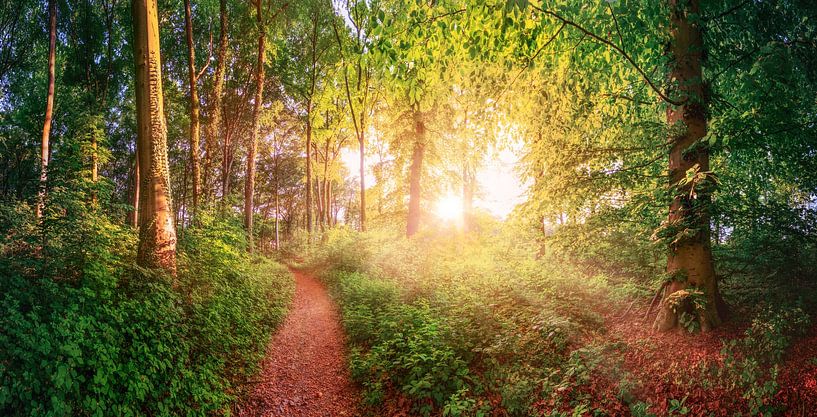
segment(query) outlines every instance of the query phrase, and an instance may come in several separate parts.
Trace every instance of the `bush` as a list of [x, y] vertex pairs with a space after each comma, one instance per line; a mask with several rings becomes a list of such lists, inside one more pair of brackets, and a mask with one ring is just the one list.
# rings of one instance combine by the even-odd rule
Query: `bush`
[[601, 328], [602, 318], [593, 307], [605, 301], [606, 281], [603, 276], [588, 277], [566, 265], [535, 259], [535, 248], [511, 236], [422, 234], [410, 240], [394, 237], [392, 233], [372, 232], [359, 234], [346, 230], [331, 230], [322, 244], [312, 249], [310, 265], [327, 269], [324, 278], [341, 306], [343, 323], [350, 343], [352, 377], [364, 386], [364, 401], [375, 409], [387, 398], [398, 393], [412, 401], [413, 411], [418, 414], [485, 415], [495, 404], [511, 415], [525, 416], [535, 412], [530, 406], [543, 398], [550, 399], [560, 385], [582, 383], [570, 372], [583, 367], [584, 356], [571, 355], [582, 336]]
[[410, 398], [417, 400], [415, 410], [427, 416], [432, 410], [432, 404], [442, 405], [463, 390], [467, 390], [470, 377], [467, 365], [447, 342], [444, 337], [445, 323], [438, 319], [427, 303], [407, 304], [400, 302], [396, 286], [392, 284], [372, 279], [362, 274], [340, 272], [336, 278], [337, 293], [343, 307], [343, 323], [350, 340], [356, 344], [350, 360], [352, 377], [364, 385], [364, 397], [370, 405], [378, 403], [384, 398], [384, 388], [391, 387], [398, 389]]
[[724, 359], [723, 366], [717, 370], [718, 375], [727, 386], [741, 390], [753, 416], [759, 413], [768, 414], [774, 412], [775, 408], [771, 404], [771, 400], [780, 388], [777, 382], [779, 367], [782, 362], [784, 353], [795, 337], [804, 335], [810, 325], [810, 318], [800, 307], [776, 309], [766, 308], [753, 320], [751, 325], [745, 332], [744, 338], [725, 342], [721, 353]]
[[199, 227], [188, 229], [180, 243], [179, 274], [175, 288], [168, 277], [129, 267], [136, 246], [133, 231], [96, 219], [97, 228], [86, 232], [94, 244], [85, 247], [83, 259], [51, 259], [51, 264], [70, 263], [84, 266], [73, 280], [37, 276], [17, 262], [1, 261], [0, 303], [0, 414], [12, 416], [203, 415], [226, 412], [240, 391], [235, 382], [255, 371], [274, 326], [282, 320], [294, 284], [285, 268], [268, 261], [252, 260], [244, 254], [242, 234], [236, 223], [209, 218]]

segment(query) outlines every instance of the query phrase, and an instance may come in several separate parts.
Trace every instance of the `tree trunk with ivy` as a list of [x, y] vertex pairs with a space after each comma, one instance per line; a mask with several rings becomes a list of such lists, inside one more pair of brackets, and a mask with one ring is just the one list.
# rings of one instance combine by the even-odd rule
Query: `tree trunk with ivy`
[[134, 51], [136, 79], [137, 139], [137, 155], [140, 176], [139, 227], [139, 243], [137, 257], [137, 262], [141, 267], [162, 269], [172, 275], [176, 274], [176, 235], [170, 185], [166, 135], [167, 131], [164, 117], [157, 0], [133, 0], [132, 6], [134, 27]]
[[706, 331], [720, 324], [717, 284], [710, 242], [709, 217], [710, 196], [716, 180], [709, 167], [709, 149], [702, 139], [706, 136], [707, 122], [707, 102], [702, 75], [703, 46], [699, 15], [699, 0], [684, 1], [670, 0], [672, 48], [671, 79], [683, 104], [676, 106], [668, 105], [667, 120], [671, 132], [669, 162], [670, 188], [674, 196], [670, 206], [668, 219], [657, 234], [668, 242], [669, 248], [667, 267], [668, 282], [653, 327], [657, 330], [664, 331], [681, 326], [690, 329], [700, 326], [701, 330]]

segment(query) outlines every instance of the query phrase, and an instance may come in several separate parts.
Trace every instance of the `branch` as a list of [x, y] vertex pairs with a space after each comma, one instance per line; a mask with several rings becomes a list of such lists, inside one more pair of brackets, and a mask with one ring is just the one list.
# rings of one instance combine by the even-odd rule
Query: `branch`
[[716, 80], [716, 79], [727, 71], [731, 69], [736, 65], [745, 59], [750, 57], [756, 53], [762, 48], [756, 46], [754, 49], [743, 55], [736, 60], [732, 62], [712, 77], [711, 78], [712, 81]]
[[566, 25], [564, 21], [559, 28], [534, 54], [525, 64], [525, 66], [517, 72], [517, 73], [510, 83], [506, 84], [502, 91], [497, 95], [496, 101], [499, 101], [507, 90], [516, 82], [523, 72], [527, 70], [533, 62], [545, 48], [551, 44], [562, 31]]
[[435, 21], [445, 17], [453, 16], [462, 13], [463, 13], [467, 10], [463, 8], [464, 9], [459, 9], [452, 11], [429, 17], [429, 18], [422, 21], [413, 22], [413, 24], [408, 25], [405, 29], [401, 31], [396, 33], [396, 36], [407, 32], [415, 26], [420, 24], [431, 23], [435, 22]]
[[[354, 108], [354, 106], [350, 92], [348, 77], [348, 71], [346, 65], [346, 60], [345, 55], [343, 52], [343, 46], [341, 38], [338, 31], [336, 19], [332, 19], [335, 36], [338, 43], [340, 53], [344, 68], [344, 81], [347, 98], [349, 104], [357, 139], [361, 142], [361, 137], [360, 133], [362, 129], [361, 125], [359, 128], [356, 114]], [[362, 125], [362, 119], [360, 124]]]
[[662, 283], [662, 284], [658, 289], [649, 306], [647, 311], [644, 316], [643, 321], [644, 322], [646, 322], [650, 315], [655, 305], [663, 291], [668, 285], [670, 281], [666, 281]]
[[195, 81], [198, 81], [200, 78], [210, 66], [213, 56], [213, 39], [212, 30], [210, 33], [209, 39], [208, 58], [205, 65], [199, 72], [195, 77]]
[[623, 40], [623, 36], [622, 36], [618, 21], [616, 17], [612, 8], [612, 4], [608, 2], [608, 8], [610, 12], [612, 18], [613, 18], [620, 43], [622, 46], [622, 51], [623, 49], [624, 42]]
[[612, 49], [620, 54], [641, 76], [650, 87], [661, 99], [670, 104], [677, 106], [683, 105], [687, 100], [680, 101], [672, 99], [663, 92], [647, 75], [644, 71], [635, 61], [635, 60], [620, 47], [614, 43], [606, 39], [599, 36], [578, 24], [565, 18], [558, 14], [552, 11], [543, 9], [532, 4], [533, 8], [560, 21], [564, 24], [571, 26], [600, 43]]
[[742, 2], [719, 14], [719, 15], [709, 18], [705, 18], [705, 20], [710, 21], [718, 20], [738, 10], [744, 6], [748, 4], [752, 3], [752, 0], [746, 0]]

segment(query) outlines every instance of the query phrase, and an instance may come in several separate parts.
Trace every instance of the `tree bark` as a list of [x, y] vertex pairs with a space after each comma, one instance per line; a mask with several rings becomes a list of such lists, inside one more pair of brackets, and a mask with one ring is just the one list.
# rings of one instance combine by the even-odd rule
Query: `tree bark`
[[220, 0], [220, 27], [218, 61], [214, 76], [212, 95], [211, 99], [212, 105], [205, 146], [204, 167], [204, 177], [205, 197], [207, 200], [211, 190], [216, 187], [210, 183], [210, 179], [213, 169], [213, 157], [221, 132], [222, 118], [223, 92], [226, 68], [226, 63], [228, 43], [228, 30], [227, 4], [226, 0]]
[[195, 45], [193, 35], [191, 0], [185, 0], [185, 24], [186, 38], [188, 49], [188, 65], [190, 96], [190, 156], [192, 172], [192, 198], [191, 211], [194, 218], [196, 216], [200, 193], [200, 167], [199, 163], [200, 141], [200, 103], [198, 94], [197, 83], [199, 76], [197, 72], [195, 60]]
[[325, 181], [324, 184], [325, 192], [324, 190], [324, 195], [326, 198], [326, 204], [324, 205], [326, 208], [326, 225], [332, 228], [332, 181]]
[[425, 148], [425, 125], [419, 110], [415, 109], [413, 114], [415, 139], [409, 178], [410, 186], [409, 205], [407, 219], [407, 229], [406, 233], [407, 237], [411, 237], [418, 232], [420, 223], [421, 177], [422, 175], [422, 166]]
[[[683, 313], [699, 322], [701, 330], [705, 331], [720, 324], [721, 320], [717, 306], [717, 284], [710, 244], [709, 214], [710, 198], [708, 186], [712, 179], [709, 170], [709, 149], [699, 141], [706, 135], [707, 123], [706, 101], [702, 79], [702, 66], [703, 46], [701, 28], [690, 19], [690, 15], [700, 15], [699, 0], [680, 1], [670, 0], [672, 48], [673, 59], [670, 76], [675, 80], [682, 104], [677, 106], [669, 105], [667, 111], [667, 121], [672, 131], [669, 159], [670, 185], [675, 194], [669, 209], [668, 226], [679, 233], [685, 230], [692, 231], [690, 235], [683, 236], [670, 244], [667, 265], [667, 273], [672, 279], [667, 288], [654, 324], [656, 330], [665, 331], [679, 326]], [[687, 171], [696, 171], [702, 175], [702, 182], [681, 183], [687, 176]]]
[[255, 181], [256, 161], [256, 157], [258, 142], [258, 128], [261, 110], [263, 105], [263, 93], [265, 73], [264, 67], [265, 63], [265, 26], [263, 16], [262, 0], [258, 0], [256, 4], [256, 9], [258, 29], [259, 33], [258, 38], [258, 52], [256, 74], [256, 91], [254, 101], [253, 117], [251, 128], [251, 134], [247, 162], [247, 178], [245, 183], [244, 208], [244, 219], [248, 240], [248, 251], [252, 254], [254, 245], [253, 238], [253, 201]]
[[44, 209], [47, 184], [47, 174], [50, 152], [50, 132], [52, 123], [55, 89], [55, 66], [56, 44], [56, 31], [57, 9], [56, 0], [49, 0], [48, 4], [49, 22], [49, 46], [48, 69], [48, 81], [45, 113], [41, 139], [41, 166], [38, 197], [36, 211], [36, 217], [41, 218]]
[[140, 228], [137, 262], [141, 267], [162, 269], [174, 276], [176, 272], [176, 233], [173, 216], [166, 137], [167, 133], [164, 115], [157, 0], [133, 0], [132, 5], [134, 28], [134, 52], [136, 80], [137, 138], [137, 155], [140, 172], [140, 181], [139, 221]]

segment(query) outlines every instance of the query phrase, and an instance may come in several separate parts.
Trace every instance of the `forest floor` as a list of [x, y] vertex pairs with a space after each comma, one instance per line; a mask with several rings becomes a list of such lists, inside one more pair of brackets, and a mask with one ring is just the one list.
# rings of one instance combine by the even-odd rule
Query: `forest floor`
[[[632, 390], [624, 396], [627, 402], [637, 398], [655, 406], [657, 410], [668, 410], [672, 399], [685, 403], [690, 415], [730, 416], [738, 412], [752, 414], [740, 398], [747, 393], [736, 387], [726, 387], [713, 378], [712, 371], [724, 365], [723, 342], [741, 338], [749, 323], [730, 321], [708, 333], [690, 335], [681, 331], [661, 333], [652, 332], [649, 320], [645, 323], [642, 310], [624, 318], [606, 314], [606, 339], [609, 344], [619, 346], [616, 363], [603, 366], [589, 388], [596, 396], [607, 400], [614, 413], [626, 414], [630, 409], [622, 401], [622, 390]], [[806, 336], [797, 339], [785, 353], [779, 371], [777, 393], [762, 402], [779, 411], [774, 413], [789, 416], [809, 416], [817, 410], [817, 325], [812, 325]]]
[[296, 289], [292, 305], [288, 316], [271, 340], [260, 374], [253, 382], [257, 385], [252, 389], [246, 402], [236, 410], [239, 416], [287, 416], [296, 417], [355, 416], [359, 414], [357, 406], [359, 402], [357, 390], [350, 381], [346, 360], [345, 341], [338, 313], [322, 283], [309, 273], [292, 269], [296, 282]]

